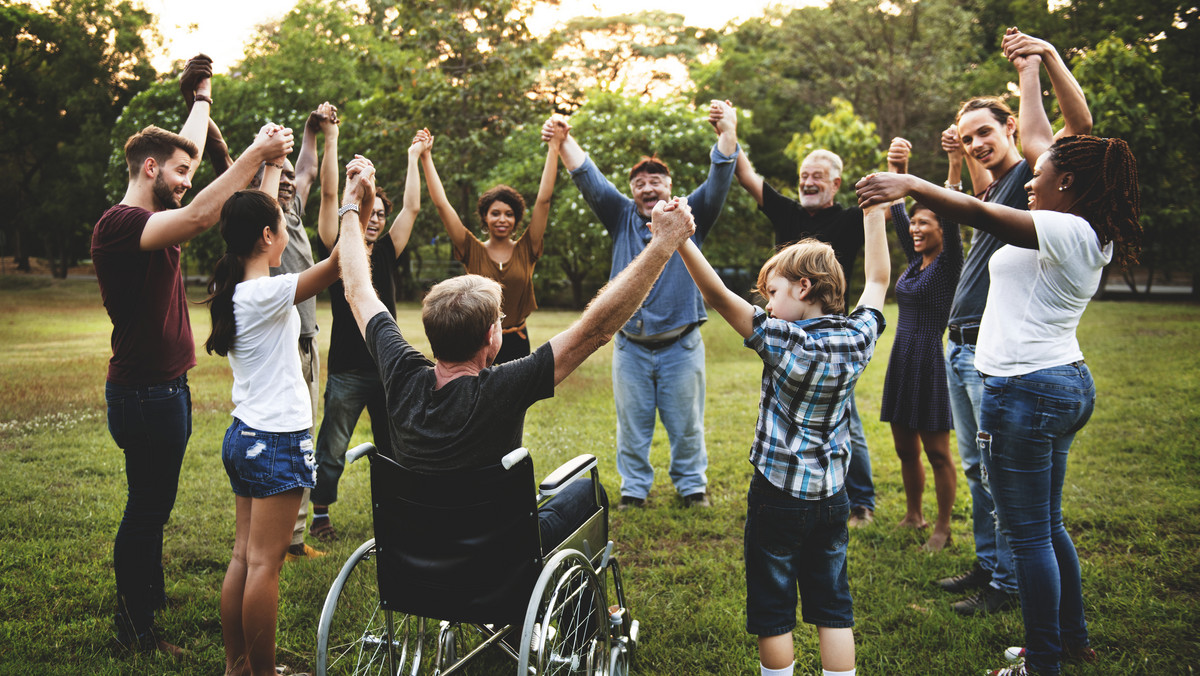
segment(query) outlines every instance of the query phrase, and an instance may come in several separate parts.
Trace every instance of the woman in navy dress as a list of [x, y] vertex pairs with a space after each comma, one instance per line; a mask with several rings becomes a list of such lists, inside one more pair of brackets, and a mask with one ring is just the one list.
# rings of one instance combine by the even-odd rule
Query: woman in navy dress
[[928, 208], [916, 203], [907, 214], [901, 201], [892, 205], [892, 220], [898, 239], [906, 254], [908, 265], [895, 284], [898, 316], [893, 347], [886, 374], [882, 404], [881, 420], [890, 423], [896, 451], [901, 463], [906, 499], [906, 513], [899, 526], [922, 529], [928, 527], [921, 506], [926, 473], [921, 457], [922, 446], [933, 470], [938, 513], [933, 531], [923, 548], [930, 551], [942, 550], [950, 541], [950, 517], [956, 493], [957, 472], [950, 449], [949, 431], [952, 427], [942, 344], [942, 337], [963, 263], [962, 245], [957, 224], [943, 222]]

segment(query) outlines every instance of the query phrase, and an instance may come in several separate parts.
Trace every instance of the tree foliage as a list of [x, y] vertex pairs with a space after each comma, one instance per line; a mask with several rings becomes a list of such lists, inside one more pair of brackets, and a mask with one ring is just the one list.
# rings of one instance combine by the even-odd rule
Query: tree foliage
[[89, 232], [106, 205], [102, 180], [108, 151], [108, 129], [129, 100], [152, 81], [154, 71], [148, 64], [148, 42], [154, 40], [153, 16], [126, 0], [54, 0], [43, 10], [24, 3], [0, 5], [0, 167], [0, 201], [7, 205], [0, 244], [23, 260], [35, 251], [35, 240], [57, 276], [64, 277], [72, 264], [88, 255]]

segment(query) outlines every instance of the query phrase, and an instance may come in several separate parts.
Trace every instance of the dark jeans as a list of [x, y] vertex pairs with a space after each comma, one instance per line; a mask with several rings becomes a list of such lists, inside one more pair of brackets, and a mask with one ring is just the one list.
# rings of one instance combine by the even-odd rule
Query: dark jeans
[[144, 639], [150, 631], [155, 611], [166, 603], [162, 562], [163, 530], [175, 502], [181, 465], [192, 428], [190, 391], [184, 375], [172, 381], [140, 387], [130, 387], [106, 382], [106, 396], [109, 430], [116, 443], [124, 451], [128, 494], [124, 514], [116, 536], [113, 555], [118, 596], [117, 629], [119, 639], [127, 643]]
[[597, 506], [604, 507], [608, 505], [608, 498], [603, 486], [600, 486], [600, 505], [596, 504], [592, 479], [579, 479], [571, 483], [538, 508], [539, 528], [543, 551], [547, 552], [553, 550], [586, 521], [596, 510]]

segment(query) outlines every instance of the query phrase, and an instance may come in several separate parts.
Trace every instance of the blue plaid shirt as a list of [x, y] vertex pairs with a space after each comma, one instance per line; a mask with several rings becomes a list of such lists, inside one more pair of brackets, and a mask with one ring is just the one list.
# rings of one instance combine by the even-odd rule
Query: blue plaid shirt
[[764, 361], [760, 410], [749, 461], [774, 485], [800, 499], [817, 500], [830, 497], [841, 490], [850, 456], [849, 394], [871, 358], [876, 340], [886, 325], [879, 310], [861, 306], [849, 315], [827, 315], [807, 320], [790, 322], [768, 317], [761, 308], [755, 308], [752, 334], [745, 341], [745, 346], [755, 350]]

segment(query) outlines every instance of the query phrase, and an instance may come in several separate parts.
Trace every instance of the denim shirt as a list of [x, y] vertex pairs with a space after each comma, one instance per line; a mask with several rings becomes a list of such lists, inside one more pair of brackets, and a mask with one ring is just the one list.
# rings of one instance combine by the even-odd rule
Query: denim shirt
[[[647, 218], [640, 215], [633, 200], [620, 192], [599, 170], [589, 156], [579, 167], [570, 172], [573, 180], [591, 209], [600, 220], [613, 239], [610, 279], [614, 278], [642, 252], [652, 237]], [[675, 252], [669, 260], [648, 296], [623, 329], [625, 333], [636, 335], [655, 335], [708, 319], [702, 297], [679, 255]], [[710, 154], [710, 167], [708, 177], [687, 199], [696, 222], [696, 231], [691, 239], [700, 247], [718, 218], [730, 186], [740, 145], [731, 156], [721, 153], [714, 144]]]

